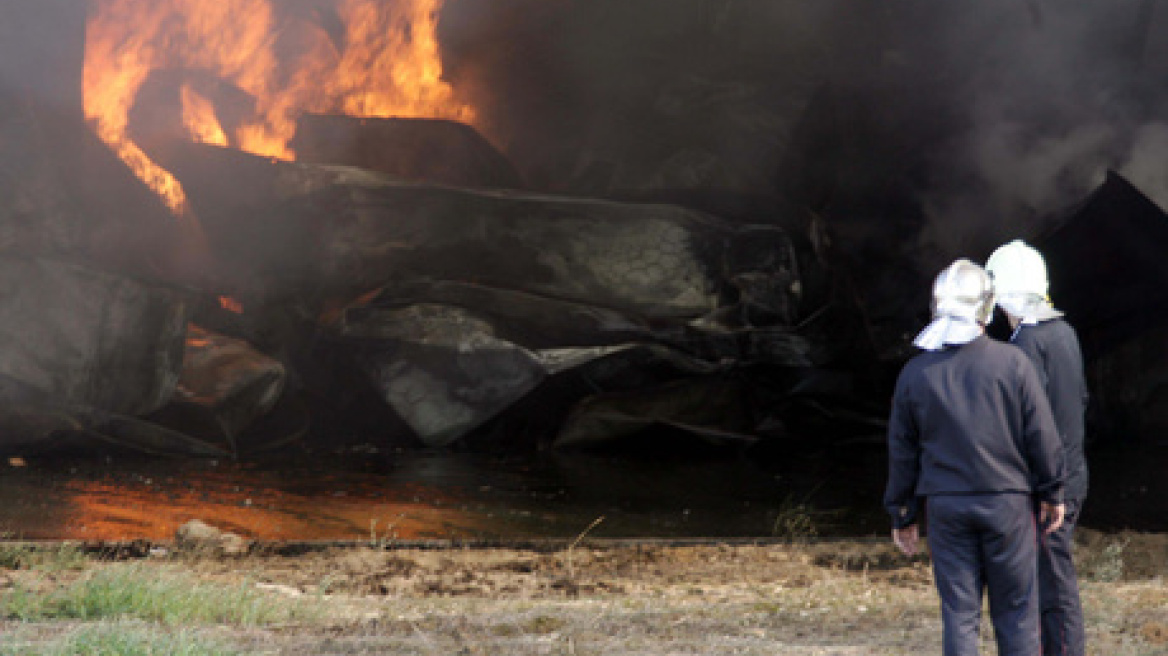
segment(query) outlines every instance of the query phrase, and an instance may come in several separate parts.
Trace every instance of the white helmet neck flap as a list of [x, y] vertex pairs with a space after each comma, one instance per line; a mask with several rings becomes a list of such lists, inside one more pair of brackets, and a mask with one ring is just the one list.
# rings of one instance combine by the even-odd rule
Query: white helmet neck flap
[[934, 281], [932, 307], [934, 320], [913, 340], [915, 345], [925, 350], [939, 350], [947, 346], [965, 344], [983, 334], [985, 325], [991, 315], [994, 304], [994, 291], [991, 279], [981, 267], [967, 259], [959, 259], [941, 272]]

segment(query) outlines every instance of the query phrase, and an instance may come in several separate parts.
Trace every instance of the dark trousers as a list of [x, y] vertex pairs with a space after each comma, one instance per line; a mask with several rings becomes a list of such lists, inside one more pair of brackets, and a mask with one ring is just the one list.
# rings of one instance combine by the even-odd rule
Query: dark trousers
[[988, 593], [989, 609], [1000, 656], [1035, 656], [1041, 652], [1037, 564], [1037, 533], [1033, 501], [1028, 494], [931, 495], [927, 501], [928, 542], [942, 608], [944, 656], [977, 656], [983, 591]]
[[1069, 499], [1066, 503], [1066, 514], [1063, 525], [1056, 531], [1042, 538], [1038, 554], [1042, 641], [1042, 652], [1044, 656], [1083, 656], [1085, 649], [1084, 626], [1076, 573], [1073, 558], [1073, 531], [1079, 517], [1081, 501]]

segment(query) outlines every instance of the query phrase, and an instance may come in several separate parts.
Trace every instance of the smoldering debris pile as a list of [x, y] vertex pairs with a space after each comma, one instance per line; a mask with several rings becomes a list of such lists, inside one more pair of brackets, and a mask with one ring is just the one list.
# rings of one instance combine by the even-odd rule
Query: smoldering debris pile
[[[981, 116], [1009, 109], [968, 103], [998, 71], [959, 72], [998, 60], [1041, 61], [1006, 49], [987, 60], [933, 41], [967, 23], [1009, 27], [1011, 47], [1054, 40], [1064, 33], [1062, 22], [974, 20], [978, 11], [1013, 17], [1017, 2], [956, 13], [927, 1], [862, 11], [837, 3], [768, 5], [765, 21], [736, 3], [581, 3], [556, 9], [539, 2], [456, 2], [463, 17], [507, 6], [523, 17], [487, 39], [515, 36], [496, 58], [484, 57], [468, 23], [449, 27], [454, 75], [495, 90], [484, 119], [512, 137], [504, 154], [470, 125], [446, 120], [300, 114], [290, 163], [191, 141], [182, 117], [182, 90], [190, 86], [214, 105], [225, 128], [258, 100], [197, 65], [153, 70], [128, 112], [128, 136], [184, 187], [187, 205], [176, 213], [130, 171], [81, 117], [85, 3], [45, 0], [0, 5], [0, 376], [0, 450], [15, 453], [53, 449], [238, 457], [304, 443], [331, 448], [425, 445], [494, 449], [625, 445], [647, 434], [731, 447], [838, 436], [879, 440], [887, 387], [928, 311], [928, 281], [947, 257], [976, 256], [1004, 237], [1028, 237], [1049, 252], [1057, 303], [1082, 324], [1094, 384], [1125, 389], [1093, 406], [1117, 431], [1154, 429], [1162, 406], [1161, 355], [1163, 212], [1115, 174], [1080, 205], [1054, 216], [1023, 193], [996, 204], [1018, 224], [970, 221], [972, 188], [991, 200], [1008, 186], [967, 158], [1003, 145]], [[517, 67], [542, 43], [532, 25], [561, 29], [574, 56], [546, 60], [546, 71]], [[1083, 156], [1053, 168], [1050, 180], [1082, 182], [1081, 171], [1098, 170], [1100, 148], [1047, 150]], [[1072, 128], [1060, 114], [1030, 134], [1036, 143]], [[1089, 189], [1059, 185], [1036, 185], [1065, 205]], [[551, 107], [548, 89], [591, 101]], [[612, 51], [597, 52], [591, 30], [614, 38]], [[826, 57], [823, 42], [848, 44]]]
[[[62, 150], [42, 118], [16, 111], [0, 129], [4, 135], [32, 134], [3, 160], [22, 164], [2, 170], [0, 183], [13, 192], [0, 207], [0, 222], [10, 231], [0, 312], [6, 343], [0, 362], [7, 404], [4, 446], [9, 451], [80, 445], [196, 455], [243, 455], [307, 437], [366, 430], [361, 439], [443, 446], [466, 440], [553, 445], [601, 443], [654, 426], [670, 426], [713, 441], [757, 440], [761, 424], [780, 425], [764, 405], [748, 403], [750, 382], [756, 397], [776, 399], [813, 362], [812, 341], [795, 327], [803, 316], [800, 255], [788, 234], [778, 226], [737, 224], [684, 207], [549, 196], [513, 189], [483, 189], [490, 180], [515, 180], [499, 154], [474, 189], [409, 180], [430, 176], [431, 163], [407, 176], [336, 164], [279, 162], [223, 148], [160, 139], [149, 154], [184, 184], [198, 233], [163, 215], [159, 249], [126, 248], [133, 257], [112, 267], [99, 245], [76, 237], [119, 229], [88, 210], [54, 154]], [[122, 183], [137, 188], [127, 171]]]

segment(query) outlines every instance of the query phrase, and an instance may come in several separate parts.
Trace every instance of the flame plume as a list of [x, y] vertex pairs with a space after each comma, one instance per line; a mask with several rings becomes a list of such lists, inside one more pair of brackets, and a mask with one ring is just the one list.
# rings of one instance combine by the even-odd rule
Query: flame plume
[[214, 107], [207, 99], [196, 92], [188, 85], [184, 85], [181, 92], [183, 111], [183, 123], [195, 141], [222, 146], [230, 145], [228, 140], [216, 116]]
[[94, 0], [88, 25], [84, 77], [85, 113], [99, 136], [181, 216], [186, 213], [186, 199], [180, 184], [168, 172], [154, 164], [128, 136], [128, 117], [140, 90], [153, 70], [206, 72], [250, 94], [255, 99], [255, 113], [225, 133], [209, 100], [184, 86], [182, 120], [192, 140], [233, 146], [252, 153], [284, 159], [295, 159], [288, 145], [295, 132], [297, 116], [304, 112], [339, 113], [365, 117], [428, 117], [474, 122], [474, 109], [455, 100], [452, 88], [444, 81], [437, 37], [438, 16], [444, 0], [316, 0], [324, 10], [330, 6], [343, 27], [339, 39], [322, 26], [281, 11], [276, 0]]

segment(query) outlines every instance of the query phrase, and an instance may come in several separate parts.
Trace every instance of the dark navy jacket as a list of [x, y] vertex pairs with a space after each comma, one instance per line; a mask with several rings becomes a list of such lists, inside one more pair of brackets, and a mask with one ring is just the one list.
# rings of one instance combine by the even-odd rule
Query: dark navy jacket
[[1054, 419], [1062, 440], [1067, 472], [1065, 498], [1082, 501], [1086, 496], [1088, 489], [1088, 469], [1084, 453], [1085, 415], [1088, 394], [1080, 345], [1074, 329], [1063, 319], [1053, 319], [1034, 325], [1021, 324], [1010, 341], [1023, 350], [1034, 364], [1047, 395]]
[[982, 336], [965, 345], [919, 354], [906, 364], [897, 381], [889, 424], [889, 476], [884, 503], [897, 529], [917, 522], [917, 498], [940, 494], [1033, 493], [1049, 503], [1061, 503], [1065, 473], [1061, 441], [1043, 388], [1033, 364], [1019, 348]]

